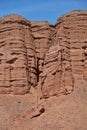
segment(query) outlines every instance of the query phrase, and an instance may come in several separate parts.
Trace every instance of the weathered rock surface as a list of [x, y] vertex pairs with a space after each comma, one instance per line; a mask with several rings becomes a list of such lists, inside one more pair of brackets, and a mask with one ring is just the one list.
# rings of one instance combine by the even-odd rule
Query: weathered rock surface
[[58, 20], [55, 26], [51, 25], [47, 22], [45, 21], [37, 22], [29, 21], [20, 16], [16, 15], [12, 15], [4, 16], [6, 17], [0, 19], [0, 94], [24, 94], [29, 93], [31, 88], [34, 87], [42, 91], [42, 96], [45, 98], [54, 95], [58, 95], [71, 93], [74, 89], [76, 77], [81, 77], [86, 83], [87, 81], [87, 35], [86, 37], [87, 31], [87, 11], [75, 11], [65, 15]]
[[71, 92], [74, 88], [74, 83], [76, 79], [75, 80], [75, 75], [82, 76], [82, 79], [86, 81], [87, 83], [87, 51], [86, 53], [87, 47], [87, 11], [79, 12], [81, 11], [76, 11], [65, 15], [59, 19], [55, 27], [55, 31], [52, 38], [53, 40], [52, 45], [47, 52], [45, 56], [44, 63], [44, 70], [43, 72], [45, 73], [43, 77], [44, 78], [43, 91], [45, 97], [49, 96], [50, 95], [57, 95], [61, 93], [65, 93], [66, 94]]
[[19, 94], [23, 94], [28, 93], [31, 85], [31, 83], [34, 87], [36, 84], [36, 80], [37, 80], [35, 75], [36, 73], [35, 66], [36, 68], [36, 60], [35, 55], [36, 57], [35, 48], [33, 43], [33, 39], [31, 31], [31, 26], [30, 22], [19, 16], [15, 15], [10, 15], [0, 19], [0, 93], [8, 93]]
[[[74, 11], [61, 17], [57, 22], [55, 26], [52, 25], [45, 21], [37, 22], [29, 21], [20, 16], [16, 15], [9, 15], [4, 17], [0, 19], [0, 130], [87, 130], [87, 11]], [[56, 97], [60, 95], [63, 96]]]
[[34, 39], [34, 43], [36, 51], [37, 59], [37, 82], [41, 81], [41, 74], [43, 70], [43, 66], [44, 60], [45, 55], [51, 45], [51, 36], [54, 30], [54, 26], [49, 24], [49, 23], [45, 21], [40, 21], [42, 22], [31, 22], [31, 26], [32, 32]]

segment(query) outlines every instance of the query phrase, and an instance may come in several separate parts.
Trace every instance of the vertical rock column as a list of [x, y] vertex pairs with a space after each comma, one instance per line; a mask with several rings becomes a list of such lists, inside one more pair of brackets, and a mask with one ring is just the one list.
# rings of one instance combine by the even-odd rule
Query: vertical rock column
[[44, 63], [43, 75], [42, 80], [43, 78], [43, 83], [42, 92], [44, 97], [48, 97], [54, 95], [68, 94], [69, 93], [73, 90], [74, 84], [71, 65], [70, 60], [70, 43], [68, 41], [68, 32], [65, 28], [62, 22], [62, 20], [60, 25], [60, 22], [57, 23], [55, 29], [55, 31], [52, 37], [52, 45], [49, 49], [45, 56]]
[[43, 71], [44, 58], [46, 53], [51, 45], [51, 34], [52, 34], [54, 30], [54, 26], [50, 25], [48, 22], [44, 21], [38, 22], [33, 22], [32, 20], [31, 25], [32, 32], [34, 39], [34, 43], [36, 51], [37, 59], [37, 81], [39, 85], [41, 81], [42, 70]]
[[56, 25], [54, 34], [52, 38], [52, 45], [49, 49], [45, 56], [44, 62], [43, 75], [42, 80], [43, 78], [43, 85], [42, 90], [44, 97], [48, 97], [51, 95], [56, 95], [64, 93], [65, 94], [71, 93], [71, 92], [74, 88], [74, 81], [77, 80], [75, 77], [82, 77], [87, 83], [87, 45], [86, 47], [87, 41], [87, 19], [87, 12], [85, 11], [75, 11], [65, 15], [59, 19]]
[[[32, 43], [33, 39], [31, 34], [30, 25], [29, 21], [28, 21], [21, 17], [17, 15], [10, 15], [5, 17], [1, 19], [0, 20], [0, 93], [3, 94], [7, 93], [18, 94], [23, 94], [28, 93], [31, 85], [31, 83], [35, 85], [35, 73], [32, 77], [32, 72], [31, 68], [35, 68], [35, 58], [34, 60], [35, 55], [35, 51], [34, 47]], [[34, 81], [33, 83], [32, 78], [33, 76]]]
[[53, 45], [51, 46], [46, 54], [44, 61], [43, 75], [42, 80], [43, 78], [43, 83], [42, 92], [44, 97], [47, 97], [55, 95], [67, 94], [71, 92], [72, 91], [74, 86], [73, 79], [72, 71], [70, 61], [70, 52], [69, 48], [70, 49], [68, 41], [67, 44], [65, 39], [59, 39], [59, 34], [57, 31], [56, 37], [57, 37]]

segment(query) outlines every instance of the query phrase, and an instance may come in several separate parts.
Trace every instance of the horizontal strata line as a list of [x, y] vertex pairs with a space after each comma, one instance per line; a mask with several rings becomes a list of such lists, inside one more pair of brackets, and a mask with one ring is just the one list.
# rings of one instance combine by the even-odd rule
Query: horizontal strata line
[[[16, 36], [17, 37], [13, 36], [9, 38], [3, 38], [5, 39], [0, 38], [0, 42], [4, 41], [4, 42], [8, 41], [9, 43], [10, 40], [16, 40], [23, 41], [24, 43], [24, 39]], [[11, 42], [12, 42], [13, 41], [11, 41]]]
[[8, 31], [17, 30], [18, 29], [19, 31], [21, 27], [19, 28], [18, 26], [18, 28], [14, 26], [10, 27], [2, 28], [0, 28], [0, 33]]
[[32, 30], [32, 32], [42, 31], [45, 30], [43, 31], [51, 30], [49, 26], [49, 28], [47, 27], [38, 29], [31, 28]]
[[26, 21], [20, 20], [16, 20], [12, 21], [8, 20], [9, 21], [0, 21], [0, 24], [8, 24], [15, 23], [22, 24], [28, 26], [30, 26], [30, 22], [25, 20]]
[[46, 39], [50, 38], [46, 36], [42, 36], [45, 34], [42, 34], [38, 36], [36, 34], [36, 37], [34, 33], [33, 36], [35, 39], [41, 39], [48, 38]]

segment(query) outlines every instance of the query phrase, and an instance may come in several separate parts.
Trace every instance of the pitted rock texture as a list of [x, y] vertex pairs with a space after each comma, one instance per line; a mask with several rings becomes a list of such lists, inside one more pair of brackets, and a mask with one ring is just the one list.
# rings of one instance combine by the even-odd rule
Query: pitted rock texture
[[44, 58], [46, 53], [51, 45], [51, 37], [54, 30], [54, 26], [49, 24], [49, 23], [45, 21], [35, 22], [31, 21], [31, 26], [32, 32], [34, 39], [34, 43], [36, 51], [37, 59], [37, 80], [38, 82], [41, 81], [41, 76], [43, 69]]
[[37, 22], [29, 21], [20, 16], [16, 15], [10, 15], [0, 19], [0, 93], [3, 94], [25, 94], [30, 92], [31, 88], [36, 88], [40, 90], [42, 94], [42, 97], [46, 98], [52, 96], [57, 95], [68, 94], [70, 93], [74, 90], [75, 82], [79, 78], [78, 82], [81, 80], [85, 82], [87, 82], [87, 31], [87, 11], [74, 11], [61, 17], [57, 22], [55, 26], [52, 25], [45, 21]]
[[15, 15], [10, 15], [0, 19], [0, 93], [4, 94], [5, 93], [22, 94], [28, 93], [31, 85], [31, 83], [34, 87], [36, 84], [36, 74], [35, 76], [36, 71], [35, 68], [36, 64], [36, 60], [35, 56], [36, 56], [35, 52], [35, 48], [33, 44], [33, 39], [31, 31], [31, 26], [30, 22], [19, 16]]
[[[76, 75], [82, 77], [82, 81], [83, 80], [85, 80], [87, 82], [87, 43], [87, 11], [76, 11], [65, 15], [58, 20], [56, 25], [55, 26], [55, 30], [52, 39], [54, 39], [52, 43], [52, 45], [47, 52], [46, 55], [45, 55], [43, 72], [45, 73], [43, 77], [43, 89], [42, 87], [43, 94], [46, 98], [47, 97], [50, 95], [59, 95], [62, 93], [67, 94], [72, 92], [73, 91], [76, 78]], [[81, 79], [81, 78], [79, 79], [80, 81]]]

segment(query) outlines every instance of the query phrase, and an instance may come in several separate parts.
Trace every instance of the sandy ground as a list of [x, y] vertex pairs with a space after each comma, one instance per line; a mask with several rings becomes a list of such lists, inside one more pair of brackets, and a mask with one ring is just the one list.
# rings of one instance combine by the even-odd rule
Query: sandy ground
[[[86, 84], [83, 82], [82, 81], [78, 83], [78, 80], [75, 85], [76, 85], [75, 89], [74, 90], [71, 94], [57, 97], [52, 97], [48, 99], [43, 99], [38, 102], [37, 98], [35, 95], [29, 94], [21, 96], [5, 95], [1, 95], [0, 98], [0, 130], [87, 130], [87, 84]], [[40, 114], [39, 114], [37, 109], [38, 105], [40, 106], [41, 104], [44, 108], [44, 111]], [[33, 111], [32, 109], [33, 107]]]

